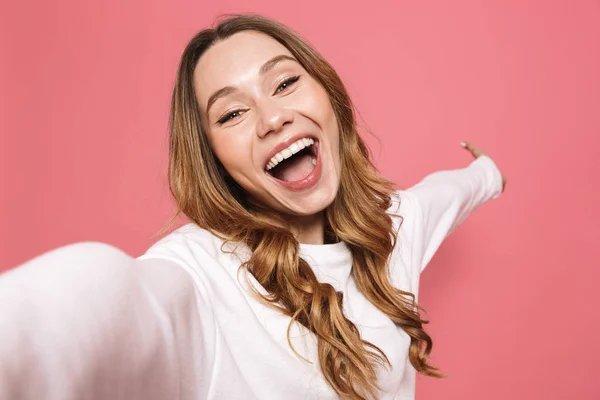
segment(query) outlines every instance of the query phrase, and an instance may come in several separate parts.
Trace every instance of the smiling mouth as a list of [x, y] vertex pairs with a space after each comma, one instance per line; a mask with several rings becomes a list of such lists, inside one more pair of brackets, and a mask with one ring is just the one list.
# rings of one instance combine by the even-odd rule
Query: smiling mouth
[[315, 169], [318, 160], [316, 148], [318, 142], [311, 138], [304, 138], [297, 141], [287, 148], [278, 153], [270, 159], [265, 168], [266, 173], [277, 180], [290, 183], [298, 182], [307, 179]]

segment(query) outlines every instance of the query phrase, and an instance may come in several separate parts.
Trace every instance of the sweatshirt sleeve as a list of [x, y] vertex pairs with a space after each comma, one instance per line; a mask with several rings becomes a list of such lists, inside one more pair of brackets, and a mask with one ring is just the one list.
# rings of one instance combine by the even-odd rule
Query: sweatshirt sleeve
[[498, 198], [502, 191], [502, 175], [493, 160], [487, 156], [480, 156], [468, 166], [461, 169], [438, 171], [427, 176], [417, 184], [405, 191], [403, 195], [411, 204], [411, 211], [413, 222], [412, 232], [413, 262], [416, 262], [422, 272], [446, 237], [466, 219], [471, 213], [489, 200]]
[[[182, 399], [203, 398], [205, 388], [194, 382], [194, 375], [211, 363], [204, 352], [202, 336], [210, 334], [210, 315], [205, 311], [188, 273], [167, 260], [136, 260], [114, 247], [100, 243], [87, 242], [70, 245], [51, 251], [0, 275], [0, 399], [38, 400], [103, 399]], [[198, 316], [206, 312], [202, 322]]]

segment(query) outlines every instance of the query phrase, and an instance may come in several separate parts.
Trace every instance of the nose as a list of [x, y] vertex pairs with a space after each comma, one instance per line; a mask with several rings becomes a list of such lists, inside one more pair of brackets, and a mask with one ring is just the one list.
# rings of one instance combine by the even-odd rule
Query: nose
[[277, 133], [282, 130], [285, 125], [293, 122], [294, 118], [293, 112], [277, 103], [275, 99], [269, 99], [264, 101], [258, 106], [259, 120], [257, 131], [258, 136], [262, 138], [272, 133]]

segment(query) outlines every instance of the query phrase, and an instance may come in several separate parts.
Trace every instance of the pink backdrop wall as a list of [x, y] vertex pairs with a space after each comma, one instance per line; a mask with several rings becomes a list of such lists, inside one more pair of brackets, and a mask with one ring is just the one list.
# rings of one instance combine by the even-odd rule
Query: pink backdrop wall
[[442, 247], [423, 275], [420, 295], [434, 340], [433, 362], [451, 376], [446, 381], [418, 377], [417, 399], [599, 399], [600, 313], [600, 210], [600, 2], [589, 0], [479, 2], [475, 1], [383, 2], [264, 1], [197, 2], [177, 1], [80, 2], [2, 2], [0, 12], [0, 270], [12, 267], [45, 251], [72, 242], [92, 240], [110, 243], [137, 257], [155, 240], [151, 238], [173, 212], [166, 183], [166, 128], [170, 93], [178, 58], [187, 40], [222, 12], [255, 11], [284, 21], [309, 39], [338, 69], [369, 128], [377, 135], [382, 144], [369, 137], [380, 169], [401, 186], [410, 186], [431, 171], [465, 166], [471, 158], [457, 143], [468, 139], [491, 154], [508, 178], [506, 194], [477, 211]]

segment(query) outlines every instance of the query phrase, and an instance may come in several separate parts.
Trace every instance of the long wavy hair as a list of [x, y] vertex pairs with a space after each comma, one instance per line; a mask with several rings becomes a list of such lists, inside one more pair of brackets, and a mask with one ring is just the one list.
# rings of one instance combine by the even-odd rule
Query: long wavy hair
[[254, 293], [261, 302], [289, 316], [288, 341], [291, 347], [290, 329], [295, 320], [316, 335], [319, 361], [324, 378], [341, 398], [354, 399], [375, 398], [380, 387], [377, 382], [377, 367], [392, 366], [383, 351], [373, 344], [362, 339], [356, 326], [342, 313], [343, 294], [329, 284], [319, 282], [308, 263], [299, 256], [299, 244], [283, 217], [274, 211], [248, 201], [248, 193], [231, 178], [215, 155], [201, 126], [199, 106], [196, 100], [193, 75], [197, 62], [208, 48], [236, 33], [248, 30], [259, 31], [272, 37], [288, 49], [308, 73], [321, 84], [328, 94], [338, 122], [340, 141], [341, 179], [339, 190], [333, 202], [325, 211], [326, 237], [333, 241], [345, 241], [353, 256], [352, 271], [357, 284], [364, 296], [410, 336], [409, 360], [416, 370], [428, 376], [445, 377], [426, 361], [432, 349], [432, 340], [422, 326], [428, 322], [420, 317], [421, 307], [417, 305], [413, 293], [399, 290], [392, 285], [387, 274], [387, 263], [397, 238], [388, 210], [391, 205], [392, 184], [379, 174], [370, 159], [370, 152], [358, 133], [354, 108], [342, 81], [329, 63], [298, 34], [276, 21], [254, 14], [229, 15], [213, 28], [201, 31], [193, 37], [183, 52], [172, 97], [170, 120], [169, 187], [179, 209], [165, 229], [183, 214], [196, 224], [228, 242], [244, 243], [252, 252], [243, 264], [269, 294]]

